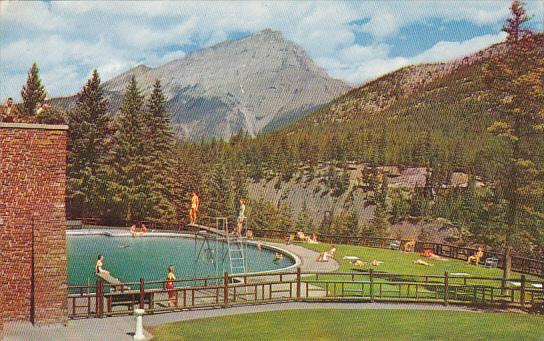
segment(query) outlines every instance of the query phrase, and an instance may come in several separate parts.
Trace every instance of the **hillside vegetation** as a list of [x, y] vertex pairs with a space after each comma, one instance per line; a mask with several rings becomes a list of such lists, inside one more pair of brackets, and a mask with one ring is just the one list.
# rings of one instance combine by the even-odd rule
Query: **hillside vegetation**
[[[500, 43], [474, 55], [455, 62], [412, 66], [396, 71], [351, 91], [294, 124], [274, 133], [258, 137], [251, 148], [261, 151], [262, 160], [253, 160], [272, 167], [275, 172], [287, 173], [291, 170], [280, 162], [274, 162], [277, 157], [273, 151], [279, 150], [288, 154], [287, 161], [300, 161], [313, 166], [319, 161], [332, 161], [340, 163], [350, 160], [385, 165], [426, 166], [432, 165], [445, 180], [452, 171], [459, 169], [486, 176], [491, 171], [481, 159], [483, 153], [500, 153], [501, 146], [496, 137], [486, 134], [486, 130], [498, 116], [493, 110], [496, 99], [485, 83], [483, 69], [493, 55], [505, 55], [506, 46]], [[544, 58], [544, 34], [539, 34], [538, 43], [527, 58], [535, 61], [534, 68], [540, 66], [535, 62]], [[535, 150], [543, 147], [542, 141], [535, 139]], [[534, 103], [542, 107], [543, 103]]]

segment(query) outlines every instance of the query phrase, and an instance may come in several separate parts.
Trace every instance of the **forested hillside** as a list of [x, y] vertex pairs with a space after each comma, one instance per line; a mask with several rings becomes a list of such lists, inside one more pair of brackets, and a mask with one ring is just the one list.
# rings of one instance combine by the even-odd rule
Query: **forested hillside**
[[[455, 169], [487, 176], [491, 170], [482, 159], [482, 152], [497, 153], [500, 149], [495, 137], [485, 134], [487, 128], [499, 115], [492, 110], [495, 106], [495, 99], [484, 80], [484, 69], [494, 55], [499, 60], [507, 58], [506, 47], [501, 44], [459, 61], [430, 65], [411, 66], [392, 73], [351, 91], [293, 125], [274, 133], [258, 137], [251, 147], [261, 159], [253, 160], [256, 176], [260, 175], [257, 170], [267, 165], [289, 178], [292, 169], [286, 163], [301, 161], [312, 166], [318, 161], [333, 161], [342, 163], [348, 160], [374, 163], [378, 165], [432, 166], [441, 180], [446, 180]], [[540, 34], [534, 48], [526, 56], [536, 69], [544, 56], [544, 35]], [[542, 142], [535, 138], [535, 148], [543, 147]], [[277, 149], [286, 155], [284, 163], [278, 154]]]

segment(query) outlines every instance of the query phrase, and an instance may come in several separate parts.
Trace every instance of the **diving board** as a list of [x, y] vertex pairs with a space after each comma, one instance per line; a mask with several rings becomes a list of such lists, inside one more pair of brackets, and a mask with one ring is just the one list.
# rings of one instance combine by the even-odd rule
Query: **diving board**
[[192, 223], [194, 224], [188, 224], [187, 226], [196, 228], [200, 230], [202, 230], [225, 237], [227, 236], [227, 232], [223, 231], [219, 229], [202, 225]]

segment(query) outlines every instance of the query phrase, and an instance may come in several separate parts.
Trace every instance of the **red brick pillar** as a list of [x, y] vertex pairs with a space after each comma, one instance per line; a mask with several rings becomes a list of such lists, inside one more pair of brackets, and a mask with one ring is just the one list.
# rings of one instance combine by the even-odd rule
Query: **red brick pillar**
[[67, 271], [65, 206], [67, 126], [14, 123], [0, 123], [0, 245], [2, 257], [0, 257], [0, 287], [1, 307], [4, 312], [0, 319], [5, 321], [26, 320], [39, 324], [65, 322], [67, 315]]

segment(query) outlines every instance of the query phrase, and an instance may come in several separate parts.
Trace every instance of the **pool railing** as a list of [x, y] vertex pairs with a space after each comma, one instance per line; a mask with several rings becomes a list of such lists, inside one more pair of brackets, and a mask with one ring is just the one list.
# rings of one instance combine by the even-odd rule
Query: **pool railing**
[[68, 304], [69, 318], [77, 318], [102, 317], [132, 314], [134, 308], [143, 308], [148, 313], [156, 313], [190, 309], [219, 308], [240, 305], [266, 304], [276, 302], [382, 302], [447, 304], [455, 304], [482, 308], [489, 307], [514, 308], [539, 311], [544, 303], [544, 280], [531, 280], [522, 275], [520, 281], [504, 283], [503, 278], [453, 276], [447, 272], [442, 275], [413, 275], [382, 273], [371, 270], [352, 272], [302, 272], [299, 267], [294, 271], [278, 272], [266, 274], [232, 275], [226, 273], [221, 277], [211, 277], [196, 279], [180, 279], [173, 281], [174, 289], [167, 289], [167, 280], [146, 281], [142, 278], [139, 282], [124, 283], [122, 287], [110, 285], [99, 279], [94, 286], [69, 286]]

